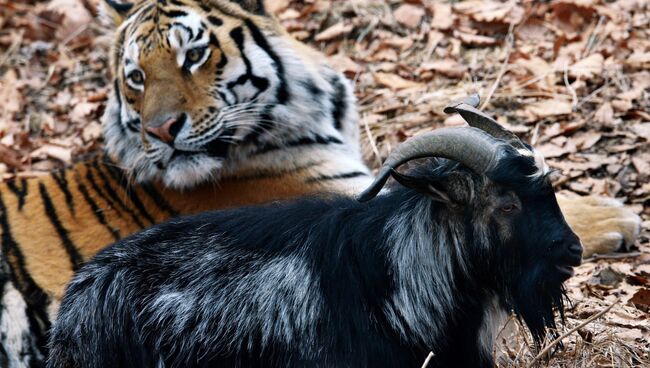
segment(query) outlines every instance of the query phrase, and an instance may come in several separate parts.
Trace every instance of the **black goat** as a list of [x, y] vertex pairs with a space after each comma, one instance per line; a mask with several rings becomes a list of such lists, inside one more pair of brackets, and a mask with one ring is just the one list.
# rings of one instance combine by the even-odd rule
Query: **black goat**
[[[492, 365], [491, 348], [501, 317], [510, 309], [518, 313], [538, 340], [544, 336], [546, 327], [554, 326], [554, 309], [562, 309], [563, 285], [581, 259], [581, 245], [562, 217], [552, 187], [528, 146], [471, 106], [463, 103], [451, 107], [478, 128], [444, 128], [415, 138], [400, 146], [388, 160], [374, 185], [360, 197], [365, 201], [375, 196], [391, 174], [403, 185], [364, 203], [335, 195], [179, 218], [127, 238], [100, 253], [77, 273], [67, 290], [51, 335], [50, 367], [419, 367], [431, 350], [435, 355], [430, 366], [478, 367]], [[417, 166], [406, 175], [394, 171], [404, 161], [433, 156]]]

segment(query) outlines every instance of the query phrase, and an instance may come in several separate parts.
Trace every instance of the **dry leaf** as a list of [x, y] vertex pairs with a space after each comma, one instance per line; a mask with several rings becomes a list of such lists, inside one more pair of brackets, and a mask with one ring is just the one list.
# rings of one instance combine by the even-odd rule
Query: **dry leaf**
[[56, 36], [58, 40], [66, 41], [78, 35], [87, 28], [93, 19], [81, 0], [51, 0], [48, 5], [48, 10], [64, 16], [61, 26], [58, 27], [56, 31]]
[[543, 100], [545, 101], [536, 102], [525, 107], [526, 111], [527, 111], [537, 118], [544, 118], [553, 116], [570, 114], [572, 111], [572, 106], [570, 102], [565, 100]]
[[340, 37], [351, 32], [355, 26], [351, 25], [352, 24], [347, 25], [342, 22], [340, 22], [326, 29], [315, 36], [315, 41], [325, 41]]
[[635, 154], [631, 159], [634, 166], [638, 173], [645, 175], [650, 175], [650, 153], [643, 153], [639, 154]]
[[572, 65], [569, 69], [569, 74], [571, 77], [578, 78], [582, 77], [588, 79], [601, 75], [603, 71], [604, 57], [599, 53], [594, 53], [588, 57], [581, 60]]
[[642, 69], [650, 69], [650, 52], [640, 52], [636, 51], [625, 60], [625, 64], [633, 68]]
[[594, 120], [597, 122], [608, 125], [612, 124], [614, 120], [614, 112], [611, 103], [605, 102], [599, 107], [594, 116]]
[[16, 169], [22, 169], [23, 166], [20, 159], [20, 154], [16, 151], [11, 148], [4, 145], [5, 144], [0, 144], [0, 161], [10, 167]]
[[45, 144], [39, 148], [29, 154], [31, 158], [37, 158], [42, 159], [46, 157], [54, 158], [67, 164], [70, 164], [72, 160], [72, 148], [66, 148], [55, 145], [49, 144]]
[[327, 58], [334, 69], [341, 71], [349, 75], [351, 74], [354, 75], [360, 72], [363, 69], [349, 57], [343, 54], [337, 54]]
[[397, 22], [409, 28], [416, 28], [420, 23], [425, 13], [424, 9], [421, 7], [409, 4], [403, 4], [393, 12], [393, 16], [394, 16]]
[[602, 138], [602, 134], [594, 131], [588, 131], [577, 136], [572, 139], [578, 150], [587, 150], [595, 145]]
[[381, 85], [390, 88], [394, 90], [398, 90], [418, 87], [422, 87], [422, 84], [413, 81], [407, 80], [395, 74], [389, 73], [384, 73], [378, 72], [373, 74], [376, 82]]
[[617, 111], [621, 113], [625, 113], [633, 108], [633, 104], [632, 101], [625, 99], [626, 100], [616, 99], [611, 102], [612, 107]]
[[644, 288], [637, 291], [629, 301], [641, 310], [646, 312], [650, 312], [650, 289]]
[[264, 0], [264, 4], [266, 8], [269, 12], [273, 14], [277, 14], [282, 11], [286, 9], [289, 6], [290, 0]]
[[461, 41], [466, 44], [480, 46], [488, 46], [496, 44], [497, 40], [493, 38], [485, 36], [477, 35], [456, 31], [454, 31], [454, 36], [460, 38]]
[[102, 135], [102, 126], [98, 122], [94, 121], [89, 124], [85, 126], [82, 132], [82, 139], [86, 142], [87, 142], [100, 138]]
[[24, 102], [22, 94], [17, 91], [18, 82], [16, 73], [13, 69], [9, 69], [2, 77], [0, 80], [0, 100], [2, 104], [2, 109], [0, 109], [0, 117], [8, 118], [17, 112], [21, 111]]
[[443, 59], [425, 63], [420, 66], [419, 70], [422, 71], [422, 70], [433, 71], [452, 78], [462, 78], [465, 73], [467, 72], [467, 68], [456, 61], [452, 59]]
[[527, 59], [521, 58], [516, 60], [515, 64], [523, 67], [530, 72], [533, 76], [541, 76], [549, 73], [553, 71], [553, 67], [547, 63], [544, 59], [536, 56], [533, 56]]
[[540, 146], [536, 147], [537, 150], [542, 153], [542, 155], [546, 158], [560, 157], [571, 152], [572, 151], [564, 147], [559, 147], [558, 145], [551, 143], [547, 143]]
[[99, 103], [85, 102], [80, 102], [75, 105], [69, 115], [70, 120], [74, 123], [87, 123], [90, 119], [90, 115], [97, 111], [100, 105]]
[[464, 14], [470, 15], [474, 20], [482, 22], [493, 22], [516, 23], [520, 22], [524, 14], [524, 10], [515, 1], [503, 2], [498, 2], [490, 0], [476, 0], [472, 1], [467, 1], [459, 2], [454, 5], [454, 9]]
[[433, 14], [433, 18], [431, 22], [433, 28], [444, 30], [450, 29], [454, 23], [454, 14], [453, 16], [451, 5], [447, 3], [433, 2], [428, 6]]
[[640, 137], [650, 142], [650, 122], [648, 123], [644, 123], [636, 124], [632, 126], [632, 130]]

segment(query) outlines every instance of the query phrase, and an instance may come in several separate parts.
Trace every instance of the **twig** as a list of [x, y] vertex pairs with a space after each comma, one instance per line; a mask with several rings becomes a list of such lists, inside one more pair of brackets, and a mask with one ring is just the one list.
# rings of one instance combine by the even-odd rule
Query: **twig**
[[364, 125], [365, 132], [367, 136], [373, 152], [377, 161], [378, 165], [378, 167], [381, 167], [382, 163], [381, 157], [368, 124], [366, 115], [365, 114], [362, 118]]
[[433, 352], [429, 352], [429, 353], [421, 368], [426, 368], [430, 362], [431, 360], [434, 356]]
[[[566, 62], [564, 68], [564, 73], [563, 77], [566, 88], [568, 89], [571, 94], [572, 98], [572, 108], [574, 109], [577, 107], [578, 103], [578, 99], [577, 94], [575, 90], [571, 85], [568, 80], [568, 71], [569, 67], [568, 62]], [[579, 80], [579, 75], [578, 78]]]
[[561, 335], [550, 343], [538, 354], [534, 358], [525, 368], [530, 368], [543, 356], [548, 353], [549, 350], [556, 345], [561, 342], [561, 340], [600, 317], [612, 309], [615, 305], [619, 303], [620, 299], [618, 298], [609, 306], [600, 312], [592, 316], [575, 327]]
[[12, 55], [20, 46], [22, 44], [24, 31], [20, 30], [15, 37], [12, 43], [8, 48], [5, 53], [0, 60], [0, 68], [1, 68], [8, 62]]
[[595, 254], [591, 257], [584, 259], [583, 258], [583, 262], [590, 262], [598, 260], [607, 259], [622, 259], [636, 257], [640, 256], [642, 254], [639, 252], [632, 252], [628, 253], [622, 253], [606, 254], [600, 255], [602, 254]]
[[506, 37], [506, 56], [504, 61], [502, 64], [496, 79], [492, 85], [480, 109], [482, 110], [487, 106], [491, 99], [507, 69], [508, 64], [509, 60], [514, 44], [514, 36], [513, 32], [514, 24], [511, 24]]
[[598, 39], [598, 35], [606, 19], [605, 15], [601, 15], [595, 27], [588, 38], [588, 42], [586, 43], [585, 48], [582, 53], [582, 58], [588, 57], [595, 48], [596, 42]]

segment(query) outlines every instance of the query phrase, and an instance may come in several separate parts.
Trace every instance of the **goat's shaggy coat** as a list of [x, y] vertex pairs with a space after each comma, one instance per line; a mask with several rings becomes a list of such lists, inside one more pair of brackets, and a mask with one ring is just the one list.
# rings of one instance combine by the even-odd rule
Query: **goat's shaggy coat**
[[[538, 339], [554, 323], [553, 308], [562, 306], [562, 283], [567, 276], [558, 272], [558, 266], [576, 262], [574, 257], [567, 260], [565, 245], [578, 241], [563, 219], [548, 180], [538, 174], [532, 158], [513, 155], [491, 173], [491, 179], [478, 175], [455, 163], [439, 159], [418, 166], [409, 179], [422, 181], [447, 193], [445, 201], [402, 186], [363, 204], [346, 197], [315, 198], [175, 219], [124, 240], [98, 254], [93, 261], [83, 267], [70, 284], [51, 335], [50, 367], [419, 367], [431, 350], [436, 355], [430, 366], [478, 367], [492, 365], [491, 350], [495, 315], [514, 308]], [[499, 208], [513, 201], [520, 209], [504, 215]]]

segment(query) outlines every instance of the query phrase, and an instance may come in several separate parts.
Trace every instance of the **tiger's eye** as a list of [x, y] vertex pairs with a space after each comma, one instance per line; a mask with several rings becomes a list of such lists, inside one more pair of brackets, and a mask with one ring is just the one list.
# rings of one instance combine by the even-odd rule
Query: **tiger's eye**
[[138, 70], [135, 70], [130, 73], [129, 74], [128, 76], [131, 81], [136, 84], [142, 84], [144, 81], [144, 76], [142, 72]]
[[193, 63], [199, 62], [202, 56], [203, 52], [203, 50], [201, 49], [193, 49], [188, 51], [186, 56], [188, 60], [189, 61]]

